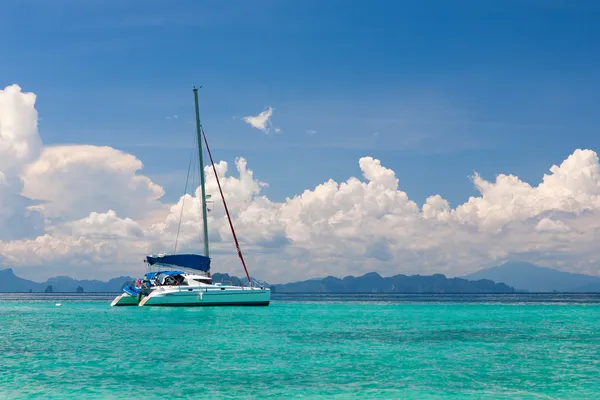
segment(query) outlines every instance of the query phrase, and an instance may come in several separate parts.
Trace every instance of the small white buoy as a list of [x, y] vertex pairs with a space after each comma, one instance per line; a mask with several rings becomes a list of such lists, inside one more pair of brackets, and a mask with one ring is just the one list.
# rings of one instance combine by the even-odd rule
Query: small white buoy
[[60, 307], [61, 305], [61, 303], [56, 303], [55, 306]]

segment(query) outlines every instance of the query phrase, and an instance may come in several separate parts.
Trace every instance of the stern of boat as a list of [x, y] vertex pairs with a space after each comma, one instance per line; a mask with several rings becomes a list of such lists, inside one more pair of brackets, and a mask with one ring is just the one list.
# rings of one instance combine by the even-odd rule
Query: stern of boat
[[123, 287], [123, 293], [118, 296], [112, 301], [111, 306], [137, 306], [142, 296], [142, 292], [143, 291], [131, 284], [130, 284]]
[[138, 300], [138, 296], [132, 296], [126, 293], [123, 293], [119, 295], [111, 302], [111, 307], [118, 306], [137, 306], [139, 302]]

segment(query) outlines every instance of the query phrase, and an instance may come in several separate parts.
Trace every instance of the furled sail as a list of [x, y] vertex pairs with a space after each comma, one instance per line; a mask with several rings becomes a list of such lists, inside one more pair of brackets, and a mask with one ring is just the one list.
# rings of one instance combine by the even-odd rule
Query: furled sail
[[210, 258], [196, 254], [171, 254], [169, 255], [154, 255], [146, 257], [147, 262], [151, 265], [158, 265], [184, 268], [208, 272], [210, 269]]

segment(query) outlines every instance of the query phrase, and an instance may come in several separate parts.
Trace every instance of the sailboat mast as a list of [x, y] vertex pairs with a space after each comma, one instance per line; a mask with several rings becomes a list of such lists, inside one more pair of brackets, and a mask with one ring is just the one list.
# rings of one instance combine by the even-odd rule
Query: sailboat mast
[[193, 89], [194, 95], [197, 135], [197, 139], [199, 155], [200, 175], [202, 203], [203, 223], [204, 245], [204, 255], [209, 258], [208, 226], [207, 225], [207, 209], [205, 187], [205, 180], [202, 145], [202, 136], [201, 138], [202, 127], [200, 119], [198, 97], [198, 90], [195, 86]]

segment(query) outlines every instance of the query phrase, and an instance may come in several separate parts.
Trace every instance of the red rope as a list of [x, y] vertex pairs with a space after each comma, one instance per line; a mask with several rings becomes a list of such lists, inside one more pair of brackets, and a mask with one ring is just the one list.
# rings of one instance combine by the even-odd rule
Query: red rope
[[208, 153], [218, 186], [224, 205], [227, 216], [231, 230], [233, 235], [237, 250], [239, 256], [246, 274], [248, 280], [251, 287], [252, 287], [252, 282], [245, 263], [236, 235], [230, 216], [228, 209], [222, 190], [216, 169], [211, 153], [204, 130], [202, 129], [203, 138], [207, 148]]

